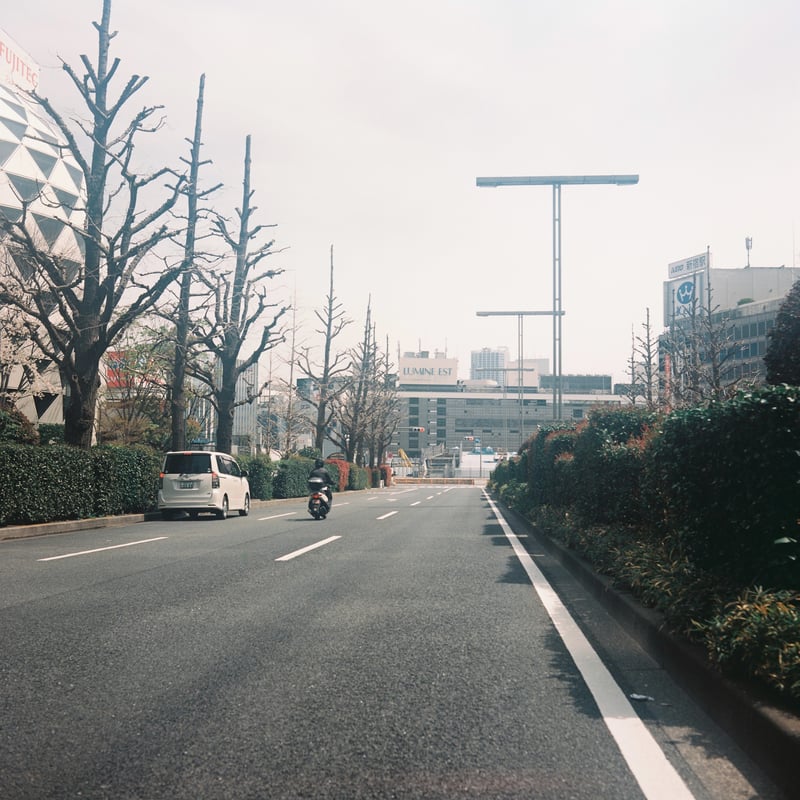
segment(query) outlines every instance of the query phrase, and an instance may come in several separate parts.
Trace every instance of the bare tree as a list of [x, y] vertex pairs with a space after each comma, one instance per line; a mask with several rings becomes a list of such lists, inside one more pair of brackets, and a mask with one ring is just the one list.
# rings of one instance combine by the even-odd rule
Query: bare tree
[[199, 256], [196, 250], [198, 224], [201, 217], [199, 203], [219, 188], [221, 184], [205, 190], [199, 190], [199, 169], [210, 162], [200, 160], [204, 97], [205, 75], [201, 75], [196, 108], [195, 126], [193, 139], [188, 141], [190, 145], [190, 156], [188, 160], [182, 159], [188, 166], [188, 181], [184, 190], [187, 203], [186, 225], [181, 270], [179, 299], [175, 313], [175, 341], [170, 400], [171, 414], [171, 449], [180, 450], [186, 446], [186, 425], [187, 403], [185, 381], [190, 342], [192, 283]]
[[301, 352], [298, 365], [303, 375], [311, 381], [314, 389], [302, 398], [315, 409], [316, 413], [313, 425], [314, 441], [313, 447], [322, 453], [324, 443], [336, 410], [336, 400], [347, 390], [349, 383], [350, 357], [345, 353], [333, 353], [334, 341], [351, 321], [346, 317], [341, 305], [336, 299], [334, 292], [334, 274], [333, 245], [330, 247], [330, 279], [326, 305], [323, 311], [314, 311], [322, 327], [315, 330], [323, 337], [323, 354], [321, 366], [312, 361], [310, 347], [304, 347]]
[[368, 421], [365, 426], [369, 467], [377, 467], [382, 463], [383, 457], [398, 428], [400, 421], [399, 399], [397, 395], [395, 376], [392, 371], [392, 365], [389, 359], [389, 345], [387, 340], [385, 352], [382, 359], [376, 348], [376, 356], [373, 362], [375, 367], [372, 385], [371, 400], [367, 417]]
[[635, 337], [633, 346], [634, 358], [639, 357], [636, 362], [635, 381], [638, 396], [643, 396], [646, 407], [649, 411], [655, 411], [659, 404], [658, 377], [658, 350], [657, 341], [653, 333], [649, 306], [646, 310], [646, 321], [642, 324], [643, 334]]
[[712, 290], [709, 283], [704, 304], [694, 295], [686, 315], [679, 319], [674, 319], [668, 331], [661, 337], [660, 346], [665, 357], [665, 403], [670, 407], [688, 407], [716, 400], [723, 400], [734, 396], [742, 384], [742, 378], [734, 374], [726, 366], [733, 357], [737, 346], [733, 334], [734, 326], [727, 314], [719, 312], [718, 308], [712, 305]]
[[[90, 121], [73, 120], [71, 124], [57, 112], [49, 100], [34, 91], [28, 93], [60, 130], [66, 143], [63, 147], [80, 168], [85, 186], [84, 204], [65, 209], [64, 224], [73, 229], [82, 245], [83, 257], [74, 261], [53, 252], [31, 232], [31, 200], [21, 198], [21, 215], [15, 221], [0, 215], [0, 225], [17, 268], [5, 270], [0, 281], [0, 303], [14, 308], [31, 322], [29, 332], [39, 350], [58, 367], [62, 383], [66, 442], [86, 449], [92, 444], [101, 358], [112, 343], [132, 323], [154, 305], [180, 272], [181, 266], [164, 264], [157, 274], [141, 275], [144, 263], [174, 233], [166, 223], [167, 215], [179, 197], [183, 180], [166, 167], [146, 175], [138, 175], [133, 168], [134, 145], [139, 134], [157, 132], [161, 123], [153, 118], [160, 106], [145, 107], [119, 128], [115, 127], [124, 107], [145, 84], [148, 78], [134, 75], [128, 79], [115, 101], [109, 98], [110, 87], [120, 65], [119, 58], [109, 63], [111, 41], [116, 34], [110, 31], [111, 0], [104, 0], [101, 23], [94, 23], [99, 40], [96, 66], [84, 55], [80, 57], [85, 71], [81, 77], [63, 60], [62, 66], [89, 111]], [[156, 194], [156, 204], [147, 212], [140, 208], [144, 195]], [[81, 139], [87, 142], [85, 156]]]
[[363, 466], [368, 465], [375, 466], [396, 429], [398, 423], [396, 390], [391, 376], [388, 356], [382, 356], [376, 342], [374, 329], [371, 320], [371, 309], [368, 305], [363, 340], [352, 354], [352, 374], [346, 390], [336, 398], [336, 424], [329, 436], [345, 453], [348, 460]]
[[[257, 363], [262, 354], [284, 341], [284, 335], [277, 325], [289, 306], [277, 308], [277, 304], [268, 302], [264, 282], [282, 274], [283, 270], [259, 270], [259, 264], [274, 252], [274, 239], [253, 248], [253, 243], [265, 228], [274, 226], [252, 224], [252, 216], [258, 208], [252, 205], [251, 172], [251, 138], [248, 134], [245, 144], [243, 191], [241, 208], [237, 208], [238, 230], [230, 231], [226, 220], [218, 216], [214, 223], [215, 230], [233, 254], [234, 264], [232, 271], [219, 270], [214, 276], [198, 273], [199, 279], [206, 284], [212, 296], [211, 307], [205, 309], [203, 316], [195, 325], [196, 340], [211, 357], [210, 361], [193, 363], [187, 370], [208, 388], [208, 397], [217, 412], [216, 447], [223, 452], [231, 452], [235, 406], [254, 401], [259, 396], [261, 387], [252, 387], [249, 397], [236, 399], [236, 388], [239, 378]], [[269, 310], [278, 308], [262, 329], [248, 356], [243, 354], [248, 337]]]
[[97, 438], [99, 443], [146, 444], [160, 450], [168, 444], [169, 408], [167, 401], [171, 360], [168, 356], [169, 342], [163, 332], [150, 332], [143, 327], [135, 331], [131, 328], [115, 345], [117, 350], [106, 353], [105, 392], [98, 404]]

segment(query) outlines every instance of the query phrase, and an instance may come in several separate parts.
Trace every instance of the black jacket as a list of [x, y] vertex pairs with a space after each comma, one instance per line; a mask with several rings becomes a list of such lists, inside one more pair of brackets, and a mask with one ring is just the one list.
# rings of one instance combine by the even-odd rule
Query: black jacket
[[309, 478], [317, 477], [323, 479], [328, 486], [333, 486], [333, 481], [330, 474], [328, 470], [324, 466], [322, 467], [315, 468], [309, 473]]

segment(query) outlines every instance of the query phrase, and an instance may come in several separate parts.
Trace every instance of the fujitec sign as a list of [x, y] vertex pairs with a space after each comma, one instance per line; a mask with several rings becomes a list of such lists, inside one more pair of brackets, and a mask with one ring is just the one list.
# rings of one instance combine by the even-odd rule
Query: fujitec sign
[[38, 64], [4, 31], [0, 28], [0, 83], [20, 88], [24, 90], [33, 90], [38, 86], [40, 71]]

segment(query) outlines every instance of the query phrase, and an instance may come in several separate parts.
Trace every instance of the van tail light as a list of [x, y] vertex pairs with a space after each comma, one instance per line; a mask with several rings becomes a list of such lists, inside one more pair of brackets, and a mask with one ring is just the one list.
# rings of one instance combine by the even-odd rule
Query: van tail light
[[159, 478], [159, 489], [163, 489], [163, 480], [164, 482], [165, 473], [161, 471]]
[[218, 473], [212, 472], [211, 474], [212, 488], [215, 489], [220, 487], [220, 481]]

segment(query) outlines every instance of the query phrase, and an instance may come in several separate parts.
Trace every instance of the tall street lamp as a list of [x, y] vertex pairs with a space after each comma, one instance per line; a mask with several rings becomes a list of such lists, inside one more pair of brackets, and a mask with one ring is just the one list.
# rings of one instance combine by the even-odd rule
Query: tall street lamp
[[554, 419], [561, 419], [562, 397], [561, 319], [562, 315], [561, 275], [561, 185], [586, 185], [593, 184], [630, 185], [637, 184], [639, 180], [638, 174], [625, 174], [621, 175], [523, 176], [499, 177], [476, 177], [476, 186], [481, 187], [548, 185], [553, 187], [553, 372], [554, 379], [553, 396]]
[[523, 316], [551, 316], [556, 314], [560, 315], [564, 314], [563, 310], [554, 311], [477, 311], [476, 315], [480, 317], [499, 316], [516, 316], [518, 320], [518, 390], [519, 418], [521, 442], [524, 442], [523, 415], [523, 396], [524, 392], [523, 373]]

